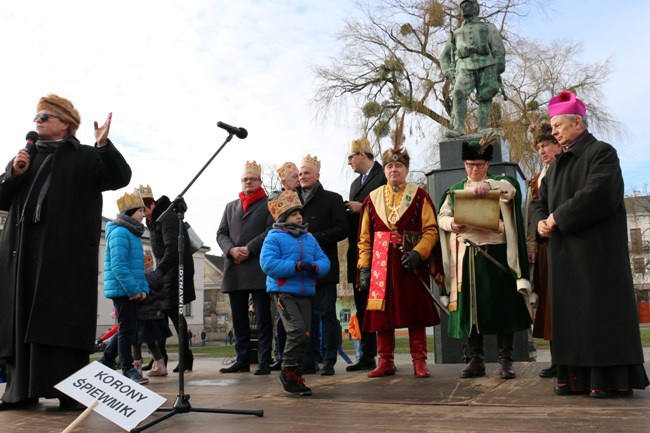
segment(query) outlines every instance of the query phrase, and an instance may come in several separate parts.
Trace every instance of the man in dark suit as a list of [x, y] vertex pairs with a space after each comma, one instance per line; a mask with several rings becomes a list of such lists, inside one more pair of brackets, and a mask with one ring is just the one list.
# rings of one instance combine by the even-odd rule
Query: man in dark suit
[[312, 305], [312, 324], [310, 334], [310, 344], [305, 361], [304, 374], [312, 374], [318, 371], [318, 362], [321, 347], [320, 338], [320, 325], [322, 321], [322, 354], [323, 370], [321, 374], [326, 376], [335, 374], [334, 367], [337, 357], [338, 335], [340, 327], [336, 313], [337, 285], [339, 281], [338, 242], [346, 238], [347, 230], [347, 223], [345, 208], [342, 197], [338, 194], [324, 189], [319, 180], [320, 176], [320, 162], [316, 156], [307, 155], [302, 160], [299, 173], [300, 186], [297, 191], [303, 205], [304, 223], [308, 223], [308, 230], [316, 239], [331, 262], [330, 272], [324, 277], [319, 279]]
[[[370, 192], [379, 187], [385, 185], [387, 181], [381, 165], [375, 161], [370, 144], [367, 138], [352, 140], [349, 147], [348, 164], [358, 176], [351, 184], [348, 203], [346, 202], [348, 222], [348, 245], [347, 258], [348, 282], [352, 284], [356, 309], [360, 329], [362, 325], [367, 302], [368, 294], [367, 290], [362, 290], [357, 281], [357, 271], [358, 249], [357, 245], [361, 204]], [[361, 345], [361, 356], [356, 363], [348, 366], [345, 371], [352, 371], [373, 370], [376, 366], [377, 342], [376, 333], [362, 332]]]

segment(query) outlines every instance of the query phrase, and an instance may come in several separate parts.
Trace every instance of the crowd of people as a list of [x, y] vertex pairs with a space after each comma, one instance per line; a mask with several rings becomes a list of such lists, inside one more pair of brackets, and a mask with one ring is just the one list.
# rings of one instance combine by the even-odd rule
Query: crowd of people
[[[346, 161], [356, 174], [347, 201], [320, 183], [321, 161], [309, 153], [297, 164], [286, 162], [277, 170], [283, 189], [267, 194], [262, 184], [262, 166], [254, 160], [243, 164], [240, 196], [226, 205], [216, 236], [225, 258], [222, 291], [229, 296], [236, 359], [220, 373], [250, 373], [253, 353], [258, 354], [255, 375], [268, 375], [277, 369], [283, 391], [290, 395], [312, 396], [304, 375], [333, 376], [341, 342], [341, 327], [336, 311], [340, 240], [348, 239], [347, 269], [355, 300], [354, 333], [359, 342], [358, 358], [345, 369], [350, 372], [366, 371], [369, 379], [395, 375], [395, 329], [407, 328], [414, 376], [428, 378], [426, 328], [441, 323], [439, 310], [448, 314], [448, 336], [467, 341], [470, 362], [458, 373], [462, 380], [486, 375], [484, 335], [496, 335], [500, 379], [514, 379], [514, 333], [532, 328], [533, 336], [551, 341], [551, 364], [539, 372], [540, 377], [556, 377], [554, 391], [558, 395], [586, 394], [595, 398], [626, 397], [648, 386], [629, 262], [622, 173], [615, 149], [588, 133], [586, 104], [566, 90], [549, 101], [549, 120], [532, 126], [529, 136], [544, 165], [528, 183], [525, 198], [516, 178], [489, 173], [494, 150], [492, 134], [484, 133], [480, 141], [464, 141], [459, 151], [467, 177], [448, 187], [437, 207], [425, 189], [408, 181], [410, 156], [403, 144], [403, 117], [390, 148], [376, 161], [368, 139], [351, 140]], [[131, 168], [108, 137], [112, 114], [101, 126], [95, 121], [95, 146], [82, 145], [75, 136], [81, 117], [69, 100], [52, 94], [39, 99], [35, 120], [38, 137], [31, 148], [20, 150], [0, 177], [0, 209], [8, 211], [7, 223], [0, 236], [0, 358], [5, 366], [7, 384], [0, 402], [0, 411], [36, 405], [40, 398], [59, 398], [61, 409], [78, 410], [81, 405], [54, 388], [55, 384], [86, 365], [94, 349], [97, 302], [97, 260], [101, 227], [102, 191], [124, 188], [131, 179]], [[113, 369], [119, 364], [125, 377], [145, 385], [151, 377], [168, 375], [166, 341], [171, 336], [170, 319], [178, 335], [185, 333], [174, 372], [192, 370], [191, 332], [179, 310], [179, 221], [175, 205], [164, 194], [155, 200], [151, 187], [143, 185], [117, 199], [118, 214], [107, 224], [103, 295], [112, 300], [117, 324], [112, 344], [101, 361]], [[192, 251], [185, 235], [183, 304], [195, 300]], [[462, 204], [470, 201], [490, 209], [496, 221], [469, 219]], [[141, 241], [145, 228], [149, 228], [152, 258], [146, 258]], [[145, 343], [152, 356], [151, 364], [143, 365], [141, 347]], [[253, 327], [258, 348], [252, 349]], [[203, 346], [208, 338], [203, 330], [200, 337]]]

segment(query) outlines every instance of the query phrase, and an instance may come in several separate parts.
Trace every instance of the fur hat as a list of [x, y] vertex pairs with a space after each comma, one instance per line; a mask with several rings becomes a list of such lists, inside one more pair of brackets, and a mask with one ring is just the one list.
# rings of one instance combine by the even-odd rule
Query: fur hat
[[558, 143], [556, 139], [552, 134], [552, 127], [549, 122], [544, 121], [537, 123], [533, 123], [529, 126], [528, 131], [528, 135], [529, 139], [532, 143], [533, 148], [536, 149], [537, 145], [541, 142], [546, 141], [557, 144]]
[[309, 167], [313, 168], [316, 172], [320, 172], [321, 163], [318, 159], [317, 156], [312, 156], [309, 154], [302, 159], [301, 163], [301, 167]]
[[393, 139], [393, 146], [387, 150], [382, 154], [382, 163], [385, 167], [388, 163], [395, 162], [403, 163], [408, 169], [410, 164], [410, 156], [407, 150], [402, 146], [404, 137], [403, 132], [403, 128], [405, 116], [405, 111], [402, 115], [401, 119], [396, 128]]
[[121, 214], [129, 210], [133, 209], [137, 209], [145, 207], [142, 198], [139, 193], [139, 192], [135, 191], [131, 194], [126, 193], [117, 200], [118, 209]]
[[558, 115], [564, 115], [564, 114], [584, 116], [586, 115], [586, 109], [585, 104], [570, 91], [564, 90], [558, 95], [552, 98], [551, 99], [548, 104], [549, 117], [551, 118]]
[[79, 112], [75, 108], [69, 100], [54, 94], [49, 94], [40, 99], [37, 105], [37, 112], [44, 110], [46, 110], [58, 117], [64, 122], [69, 124], [69, 131], [70, 135], [75, 136], [81, 121]]
[[242, 174], [244, 175], [249, 174], [254, 174], [258, 176], [259, 177], [261, 177], [261, 165], [259, 164], [255, 161], [249, 162], [251, 161], [246, 161]]
[[470, 160], [478, 160], [491, 161], [493, 157], [493, 143], [497, 140], [498, 136], [492, 129], [482, 135], [480, 141], [464, 142], [462, 144], [462, 154], [461, 158], [463, 161]]
[[372, 153], [372, 149], [369, 140], [366, 138], [361, 138], [359, 139], [354, 139], [350, 141], [349, 148], [349, 154], [360, 153]]
[[281, 180], [285, 180], [288, 176], [291, 171], [299, 171], [297, 166], [292, 162], [285, 162], [281, 167], [277, 169], [277, 172]]
[[302, 204], [299, 199], [298, 194], [294, 191], [287, 190], [277, 193], [271, 194], [268, 199], [268, 205], [269, 211], [273, 217], [277, 222], [284, 222], [289, 215], [296, 210], [300, 210], [302, 213]]

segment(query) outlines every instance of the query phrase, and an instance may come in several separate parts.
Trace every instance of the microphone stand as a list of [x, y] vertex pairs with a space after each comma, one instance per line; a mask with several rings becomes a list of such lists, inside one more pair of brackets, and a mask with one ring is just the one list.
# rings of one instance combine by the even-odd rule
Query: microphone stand
[[179, 391], [174, 404], [171, 408], [162, 407], [156, 410], [168, 412], [164, 415], [142, 426], [131, 429], [130, 433], [139, 433], [177, 414], [193, 412], [218, 413], [263, 416], [263, 410], [212, 409], [208, 408], [193, 408], [189, 403], [190, 395], [186, 394], [184, 389], [185, 355], [182, 351], [185, 346], [185, 340], [187, 336], [187, 326], [184, 314], [184, 258], [185, 246], [184, 223], [184, 213], [188, 209], [183, 196], [224, 147], [233, 138], [233, 133], [230, 133], [224, 142], [202, 168], [187, 186], [174, 200], [170, 205], [158, 218], [156, 222], [161, 221], [170, 210], [174, 210], [178, 216], [178, 302], [179, 330], [178, 334], [179, 344]]

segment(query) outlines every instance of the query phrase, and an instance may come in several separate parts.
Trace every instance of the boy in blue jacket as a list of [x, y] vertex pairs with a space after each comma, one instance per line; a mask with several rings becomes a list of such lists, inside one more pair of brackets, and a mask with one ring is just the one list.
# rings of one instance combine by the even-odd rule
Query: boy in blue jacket
[[284, 191], [269, 197], [268, 203], [269, 210], [276, 222], [264, 241], [260, 257], [261, 268], [267, 276], [266, 286], [276, 305], [287, 335], [283, 357], [280, 379], [284, 392], [293, 395], [307, 396], [312, 395], [311, 389], [305, 385], [302, 375], [304, 357], [309, 341], [309, 331], [311, 324], [311, 305], [316, 289], [317, 278], [325, 276], [329, 272], [330, 262], [315, 239], [307, 230], [307, 223], [303, 224], [302, 206], [296, 191]]
[[137, 341], [136, 302], [145, 300], [149, 292], [149, 287], [145, 278], [144, 265], [144, 254], [141, 240], [145, 227], [141, 221], [145, 218], [143, 201], [138, 191], [131, 194], [125, 193], [117, 202], [120, 213], [106, 225], [106, 246], [104, 262], [104, 296], [112, 300], [116, 311], [119, 328], [117, 336], [118, 340], [118, 352], [124, 376], [141, 384], [146, 384], [149, 380], [145, 378], [138, 372], [132, 355], [131, 348]]

